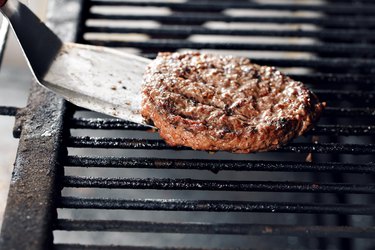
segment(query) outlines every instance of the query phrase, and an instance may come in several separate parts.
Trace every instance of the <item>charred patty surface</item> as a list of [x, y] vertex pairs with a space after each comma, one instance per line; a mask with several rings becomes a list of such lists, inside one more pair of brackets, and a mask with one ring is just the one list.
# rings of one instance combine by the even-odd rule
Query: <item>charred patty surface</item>
[[141, 113], [145, 119], [153, 121], [163, 139], [172, 146], [185, 146], [200, 150], [208, 150], [212, 151], [223, 150], [241, 153], [270, 150], [275, 149], [308, 130], [319, 117], [323, 107], [315, 95], [300, 82], [293, 80], [273, 67], [259, 65], [251, 63], [249, 59], [205, 54], [197, 52], [188, 52], [184, 53], [160, 53], [157, 57], [148, 67], [145, 73], [142, 92], [143, 96]]

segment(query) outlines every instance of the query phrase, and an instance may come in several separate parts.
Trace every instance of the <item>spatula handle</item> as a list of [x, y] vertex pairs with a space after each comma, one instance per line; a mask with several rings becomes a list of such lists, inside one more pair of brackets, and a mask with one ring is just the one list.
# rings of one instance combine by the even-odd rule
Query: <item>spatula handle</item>
[[40, 81], [49, 68], [54, 59], [62, 46], [62, 41], [25, 5], [17, 0], [0, 0], [0, 7], [2, 3], [1, 11], [8, 19], [25, 55], [31, 69], [38, 81]]

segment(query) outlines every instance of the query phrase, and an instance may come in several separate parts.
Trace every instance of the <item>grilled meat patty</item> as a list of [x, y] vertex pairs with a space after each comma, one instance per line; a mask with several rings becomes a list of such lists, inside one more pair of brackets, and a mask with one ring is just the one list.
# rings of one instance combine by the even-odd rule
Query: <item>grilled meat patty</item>
[[300, 82], [293, 80], [273, 67], [259, 65], [251, 63], [249, 59], [205, 54], [197, 52], [188, 52], [184, 53], [160, 53], [157, 57], [148, 67], [144, 75], [142, 108], [141, 112], [144, 118], [152, 121], [159, 130], [160, 136], [171, 146], [186, 146], [194, 149], [214, 151], [221, 150], [243, 153], [276, 149], [290, 140], [310, 129], [319, 117], [324, 106], [311, 91]]

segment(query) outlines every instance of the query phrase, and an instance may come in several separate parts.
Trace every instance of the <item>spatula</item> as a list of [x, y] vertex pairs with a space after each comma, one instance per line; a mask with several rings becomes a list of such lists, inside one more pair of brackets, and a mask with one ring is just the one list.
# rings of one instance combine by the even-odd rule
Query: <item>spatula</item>
[[14, 31], [32, 72], [39, 84], [53, 91], [78, 106], [123, 119], [150, 126], [144, 122], [140, 114], [141, 102], [141, 86], [142, 76], [146, 67], [150, 60], [142, 57], [121, 52], [113, 49], [97, 46], [91, 46], [74, 43], [64, 43], [25, 5], [16, 0], [0, 0], [1, 11], [9, 21]]

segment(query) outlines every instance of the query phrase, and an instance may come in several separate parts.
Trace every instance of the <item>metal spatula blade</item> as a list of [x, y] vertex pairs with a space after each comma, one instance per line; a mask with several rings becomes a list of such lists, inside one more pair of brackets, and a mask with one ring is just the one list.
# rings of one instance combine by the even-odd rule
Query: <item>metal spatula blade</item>
[[140, 114], [141, 102], [141, 85], [143, 73], [149, 60], [144, 58], [119, 52], [115, 50], [102, 47], [81, 45], [72, 43], [64, 43], [58, 54], [47, 73], [41, 82], [44, 86], [61, 95], [69, 101], [79, 106], [102, 113], [121, 118], [138, 123], [144, 123]]
[[150, 60], [142, 57], [121, 52], [116, 50], [98, 46], [91, 46], [73, 43], [64, 43], [42, 22], [32, 12], [29, 8], [16, 0], [0, 0], [1, 11], [9, 20], [31, 69], [38, 83], [60, 95], [69, 101], [79, 106], [102, 113], [149, 126], [144, 121], [140, 114], [141, 102], [141, 88], [142, 76], [146, 67]]

